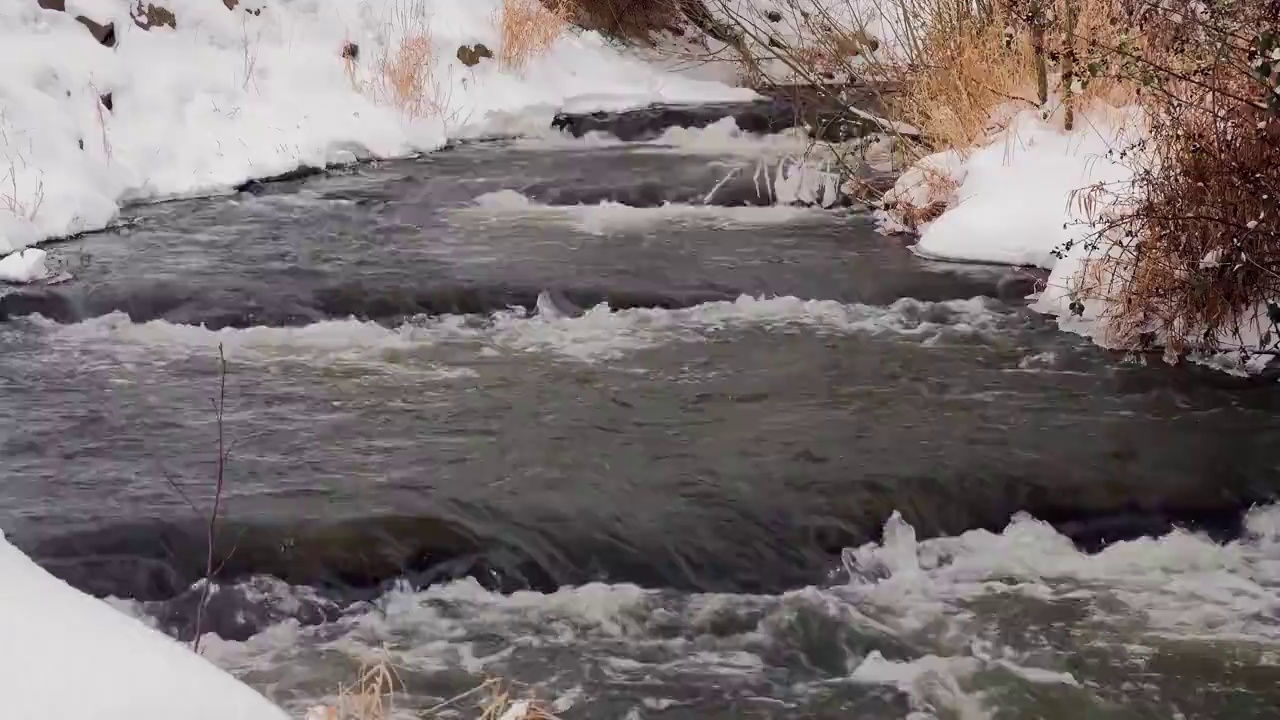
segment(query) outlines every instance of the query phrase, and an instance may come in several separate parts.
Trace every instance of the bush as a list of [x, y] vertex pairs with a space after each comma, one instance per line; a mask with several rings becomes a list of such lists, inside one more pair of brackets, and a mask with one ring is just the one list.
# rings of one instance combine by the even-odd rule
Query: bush
[[529, 60], [546, 52], [565, 30], [568, 24], [559, 6], [544, 5], [538, 0], [504, 0], [496, 21], [500, 34], [499, 63], [504, 69], [519, 70], [526, 66]]
[[1108, 72], [1138, 85], [1151, 127], [1145, 140], [1123, 152], [1134, 171], [1134, 181], [1117, 192], [1101, 188], [1094, 190], [1114, 196], [1090, 218], [1098, 225], [1087, 241], [1097, 256], [1121, 271], [1105, 273], [1119, 281], [1099, 283], [1100, 275], [1082, 277], [1078, 291], [1082, 299], [1105, 299], [1109, 307], [1104, 319], [1111, 344], [1138, 349], [1163, 344], [1172, 355], [1188, 350], [1273, 353], [1280, 345], [1280, 304], [1280, 220], [1276, 208], [1280, 192], [1280, 121], [1277, 117], [1276, 69], [1280, 67], [1276, 4], [1256, 1], [1206, 5], [1186, 3], [1148, 8], [1138, 20], [1146, 29], [1143, 47], [1094, 48], [1109, 65]]

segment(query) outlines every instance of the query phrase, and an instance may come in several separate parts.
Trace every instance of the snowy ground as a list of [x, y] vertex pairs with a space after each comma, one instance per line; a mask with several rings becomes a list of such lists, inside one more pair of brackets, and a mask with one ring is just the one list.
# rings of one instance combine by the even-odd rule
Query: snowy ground
[[165, 635], [58, 580], [9, 545], [0, 532], [0, 637], [5, 651], [0, 654], [0, 669], [11, 689], [22, 691], [6, 693], [5, 710], [6, 717], [54, 720], [93, 718], [100, 720], [283, 720], [287, 715], [246, 686]]
[[[497, 52], [499, 0], [408, 0], [242, 2], [233, 10], [213, 0], [170, 0], [177, 27], [138, 28], [126, 0], [68, 0], [66, 12], [42, 9], [34, 0], [0, 0], [0, 159], [0, 253], [13, 252], [47, 239], [108, 226], [123, 202], [222, 192], [250, 178], [370, 157], [394, 157], [437, 148], [453, 136], [544, 127], [556, 109], [613, 109], [662, 101], [705, 101], [750, 99], [750, 91], [672, 74], [620, 54], [596, 34], [565, 32], [548, 51], [519, 70], [502, 70], [492, 58], [466, 68], [457, 57], [458, 47], [480, 42]], [[414, 33], [430, 37], [432, 62], [424, 93], [433, 110], [415, 118], [367, 91], [383, 49]], [[43, 252], [0, 261], [0, 279], [23, 283], [43, 274]], [[78, 14], [115, 27], [116, 47], [103, 47], [76, 18]], [[341, 55], [347, 41], [359, 46], [358, 62], [349, 69]], [[110, 95], [111, 110], [100, 99]]]

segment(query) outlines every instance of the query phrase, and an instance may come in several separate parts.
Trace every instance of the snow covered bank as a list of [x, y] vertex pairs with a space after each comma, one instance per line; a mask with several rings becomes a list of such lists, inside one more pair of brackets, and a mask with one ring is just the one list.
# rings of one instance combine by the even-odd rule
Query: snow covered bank
[[76, 590], [42, 570], [0, 535], [0, 671], [9, 687], [4, 703], [4, 717], [45, 720], [283, 720], [289, 716], [252, 690], [170, 638], [98, 600]]
[[1059, 118], [1042, 119], [1037, 111], [1025, 111], [1015, 116], [1006, 129], [993, 136], [986, 145], [967, 152], [950, 150], [924, 158], [902, 176], [885, 199], [886, 205], [898, 205], [896, 212], [881, 213], [882, 227], [901, 230], [900, 220], [905, 207], [921, 211], [936, 205], [942, 214], [918, 225], [919, 241], [915, 248], [920, 255], [934, 259], [1034, 266], [1052, 270], [1056, 264], [1055, 250], [1088, 234], [1082, 206], [1072, 198], [1080, 190], [1096, 184], [1124, 182], [1130, 170], [1107, 155], [1112, 149], [1123, 150], [1142, 129], [1136, 111], [1099, 108], [1081, 121], [1074, 132], [1064, 132]]
[[[247, 0], [230, 9], [217, 0], [164, 0], [174, 22], [143, 29], [132, 15], [136, 4], [125, 0], [67, 0], [65, 12], [43, 8], [34, 0], [0, 0], [0, 185], [0, 255], [47, 239], [107, 226], [125, 201], [220, 192], [248, 179], [368, 157], [394, 157], [437, 148], [453, 135], [545, 125], [556, 108], [614, 109], [651, 103], [751, 99], [753, 92], [671, 74], [619, 53], [596, 34], [565, 30], [549, 49], [518, 70], [501, 68], [491, 57], [467, 67], [458, 49], [478, 43], [499, 49], [501, 0], [372, 0], [358, 4], [336, 0]], [[430, 112], [408, 113], [366, 91], [381, 58], [415, 32], [427, 41], [419, 87]], [[104, 46], [76, 16], [113, 27], [113, 47]], [[351, 59], [342, 57], [349, 42], [356, 51]]]
[[[1006, 129], [992, 136], [986, 145], [966, 152], [950, 150], [925, 157], [903, 174], [886, 197], [879, 217], [882, 230], [918, 232], [917, 254], [931, 259], [1040, 267], [1052, 271], [1042, 290], [1034, 299], [1032, 309], [1057, 317], [1061, 328], [1084, 336], [1105, 347], [1129, 351], [1136, 339], [1120, 336], [1112, 321], [1134, 272], [1133, 254], [1113, 237], [1095, 238], [1097, 220], [1126, 211], [1117, 202], [1131, 186], [1132, 153], [1147, 134], [1140, 109], [1095, 106], [1080, 120], [1074, 132], [1065, 132], [1057, 115], [1044, 120], [1034, 110], [1015, 114]], [[1166, 360], [1176, 362], [1180, 355], [1225, 371], [1245, 375], [1260, 372], [1271, 362], [1277, 332], [1265, 303], [1239, 313], [1238, 324], [1218, 332], [1213, 343], [1206, 345], [1204, 329], [1185, 325], [1176, 336], [1153, 328], [1148, 334], [1150, 347], [1166, 348]], [[1201, 263], [1217, 263], [1211, 255]]]
[[1091, 235], [1090, 205], [1102, 197], [1089, 198], [1088, 188], [1120, 188], [1132, 177], [1130, 168], [1121, 157], [1146, 131], [1139, 109], [1096, 106], [1079, 118], [1074, 132], [1063, 130], [1060, 114], [1043, 119], [1037, 111], [1021, 111], [985, 145], [968, 151], [950, 150], [925, 157], [902, 175], [887, 196], [879, 216], [883, 231], [916, 231], [920, 237], [913, 250], [929, 259], [1041, 267], [1053, 271], [1033, 306], [1038, 311], [1059, 317], [1063, 327], [1106, 345], [1103, 323], [1109, 301], [1082, 292], [1085, 283], [1093, 287], [1119, 278], [1096, 277], [1099, 263], [1111, 250], [1106, 247], [1091, 248], [1084, 240]]

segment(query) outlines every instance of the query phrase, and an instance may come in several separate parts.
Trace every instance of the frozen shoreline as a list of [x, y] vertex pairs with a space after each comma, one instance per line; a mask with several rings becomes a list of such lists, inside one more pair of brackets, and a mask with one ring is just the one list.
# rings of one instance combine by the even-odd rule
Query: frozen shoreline
[[[222, 2], [174, 3], [174, 26], [140, 27], [130, 15], [131, 4], [122, 0], [70, 0], [64, 13], [22, 0], [0, 0], [0, 57], [9, 71], [0, 80], [0, 253], [7, 254], [45, 241], [108, 227], [124, 203], [222, 193], [249, 180], [276, 176], [304, 167], [325, 167], [372, 159], [396, 159], [438, 149], [452, 139], [492, 132], [519, 132], [547, 124], [557, 108], [618, 109], [658, 102], [736, 101], [757, 97], [753, 91], [666, 72], [616, 50], [596, 33], [565, 31], [548, 50], [518, 70], [501, 68], [493, 58], [466, 67], [453, 52], [464, 45], [498, 46], [498, 1], [437, 0], [428, 6], [381, 0], [357, 6], [337, 0], [241, 3], [230, 11]], [[376, 80], [378, 57], [394, 53], [413, 32], [430, 39], [430, 73], [424, 80], [433, 111], [414, 117], [364, 91]], [[103, 46], [76, 17], [81, 15], [114, 28], [114, 47]], [[14, 283], [28, 280], [33, 267], [1, 275]], [[357, 59], [348, 66], [341, 55], [348, 42], [359, 48]]]

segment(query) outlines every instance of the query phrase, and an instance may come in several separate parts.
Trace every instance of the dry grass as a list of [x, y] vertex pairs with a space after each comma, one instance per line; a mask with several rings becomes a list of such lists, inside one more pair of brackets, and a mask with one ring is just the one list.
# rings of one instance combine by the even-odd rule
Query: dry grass
[[348, 40], [344, 42], [339, 52], [345, 73], [354, 89], [379, 104], [396, 107], [409, 119], [440, 118], [448, 121], [454, 119], [449, 113], [450, 85], [436, 77], [434, 65], [435, 50], [426, 0], [402, 0], [393, 7], [390, 17], [384, 22], [378, 49], [370, 66], [362, 64], [362, 52]]
[[508, 70], [521, 70], [534, 58], [546, 53], [569, 25], [565, 13], [558, 5], [545, 5], [538, 0], [504, 0], [495, 20], [500, 33], [498, 60], [501, 67]]
[[895, 112], [920, 130], [923, 136], [934, 148], [966, 149], [984, 140], [996, 129], [992, 123], [992, 112], [1002, 105], [1012, 102], [1025, 107], [1036, 107], [1033, 53], [1029, 40], [1023, 36], [1010, 43], [1004, 29], [1009, 21], [1000, 15], [983, 22], [941, 8], [922, 36], [920, 50], [923, 61], [905, 71], [899, 95], [895, 100]]
[[395, 45], [385, 50], [377, 62], [378, 94], [411, 118], [425, 117], [437, 112], [432, 74], [433, 44], [429, 32], [407, 34]]
[[[376, 661], [362, 664], [352, 685], [339, 687], [335, 703], [315, 706], [308, 710], [305, 720], [391, 720], [395, 712], [395, 696], [405, 688], [400, 676], [388, 659], [384, 657]], [[409, 712], [414, 717], [428, 719], [457, 716], [459, 711], [469, 711], [478, 720], [559, 720], [543, 703], [527, 691], [521, 697], [515, 693], [513, 684], [497, 679], [490, 679], [469, 690], [426, 709]]]
[[29, 168], [27, 159], [21, 152], [15, 151], [10, 139], [7, 119], [0, 109], [0, 147], [6, 148], [6, 154], [0, 162], [0, 209], [19, 218], [30, 221], [34, 220], [43, 206], [45, 195], [43, 173], [37, 170], [30, 186], [19, 181], [20, 175]]
[[[1002, 127], [1012, 114], [998, 112], [1003, 107], [1019, 110], [1041, 108], [1035, 34], [1027, 29], [1028, 0], [1012, 0], [975, 9], [969, 0], [940, 0], [927, 8], [913, 4], [913, 11], [921, 14], [921, 31], [913, 40], [911, 64], [902, 70], [901, 91], [895, 103], [895, 112], [919, 129], [932, 147], [964, 150], [981, 143]], [[1047, 0], [1042, 12], [1048, 18], [1041, 43], [1047, 66], [1048, 113], [1067, 100], [1082, 108], [1098, 102], [1121, 106], [1135, 99], [1135, 85], [1109, 76], [1090, 76], [1085, 70], [1095, 66], [1089, 62], [1098, 43], [1110, 47], [1124, 42], [1126, 10], [1120, 0]], [[1065, 88], [1062, 71], [1075, 71], [1077, 82]], [[1075, 17], [1074, 29], [1064, 25], [1060, 19], [1068, 16], [1068, 2]]]

